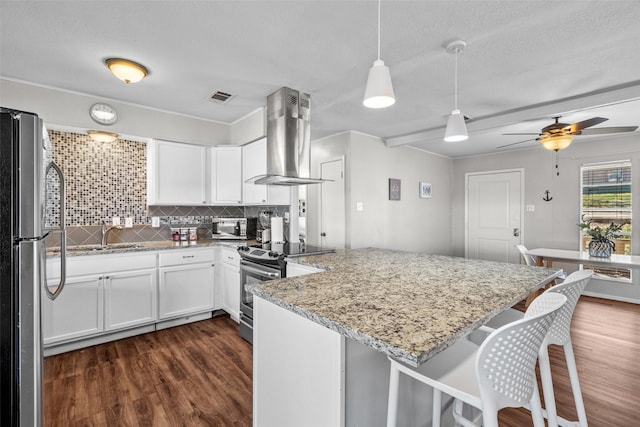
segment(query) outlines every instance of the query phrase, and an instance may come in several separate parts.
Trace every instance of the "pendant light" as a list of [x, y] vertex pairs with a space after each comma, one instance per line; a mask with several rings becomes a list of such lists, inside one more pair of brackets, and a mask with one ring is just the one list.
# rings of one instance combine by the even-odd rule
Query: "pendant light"
[[462, 51], [466, 46], [466, 42], [460, 40], [456, 40], [447, 45], [446, 49], [448, 53], [452, 53], [455, 54], [454, 96], [454, 109], [448, 119], [445, 134], [444, 141], [449, 142], [457, 142], [467, 140], [468, 136], [464, 116], [458, 108], [457, 96], [458, 88], [458, 52]]
[[380, 59], [380, 12], [381, 0], [378, 0], [378, 38], [377, 59], [373, 64], [369, 71], [367, 83], [363, 102], [364, 106], [370, 108], [385, 108], [395, 104], [395, 97], [392, 85], [389, 68], [384, 65], [384, 61]]

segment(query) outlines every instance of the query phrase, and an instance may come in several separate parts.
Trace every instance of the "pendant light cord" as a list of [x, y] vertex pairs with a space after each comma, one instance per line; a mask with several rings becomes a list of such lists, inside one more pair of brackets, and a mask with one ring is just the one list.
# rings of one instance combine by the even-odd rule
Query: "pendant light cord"
[[381, 0], [378, 0], [378, 35], [377, 54], [377, 60], [380, 60], [380, 32], [381, 26], [380, 22], [381, 22], [380, 18], [381, 12]]
[[458, 102], [457, 104], [458, 98], [458, 55], [459, 49], [456, 48], [455, 53], [455, 61], [454, 82], [454, 109], [458, 111]]

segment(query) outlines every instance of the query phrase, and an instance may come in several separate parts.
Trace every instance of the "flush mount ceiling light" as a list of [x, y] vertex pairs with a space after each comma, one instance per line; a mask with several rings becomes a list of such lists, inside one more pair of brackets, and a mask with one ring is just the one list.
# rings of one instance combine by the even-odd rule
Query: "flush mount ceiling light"
[[449, 142], [457, 142], [467, 140], [468, 136], [464, 116], [458, 108], [457, 94], [458, 90], [458, 52], [463, 51], [467, 43], [459, 39], [448, 44], [446, 47], [447, 52], [455, 55], [454, 93], [454, 109], [448, 119], [445, 134], [444, 141]]
[[95, 130], [88, 130], [87, 132], [88, 134], [94, 141], [99, 142], [107, 143], [112, 142], [119, 136], [117, 135], [119, 134], [110, 132]]
[[90, 117], [97, 123], [103, 125], [110, 125], [114, 124], [117, 120], [117, 113], [115, 109], [109, 105], [104, 103], [96, 103], [90, 107]]
[[380, 59], [380, 12], [381, 0], [378, 0], [378, 36], [377, 59], [373, 64], [369, 71], [367, 83], [363, 102], [364, 106], [370, 108], [385, 108], [395, 104], [395, 97], [392, 85], [389, 68], [384, 65], [384, 61]]
[[120, 58], [107, 58], [105, 63], [111, 72], [119, 79], [128, 84], [139, 82], [149, 74], [147, 68], [140, 64], [132, 61]]

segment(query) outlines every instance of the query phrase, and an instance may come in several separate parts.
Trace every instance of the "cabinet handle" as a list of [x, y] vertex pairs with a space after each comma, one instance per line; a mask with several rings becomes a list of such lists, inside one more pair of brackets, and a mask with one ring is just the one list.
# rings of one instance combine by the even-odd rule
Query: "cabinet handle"
[[215, 267], [215, 264], [211, 264], [212, 267]]
[[186, 255], [182, 256], [183, 260], [185, 258], [194, 258], [194, 255]]
[[105, 276], [104, 278], [105, 280], [109, 280], [110, 278], [110, 276]]
[[266, 200], [263, 199], [262, 202], [265, 203], [266, 203]]
[[235, 259], [231, 256], [228, 256], [226, 257], [230, 260], [231, 260]]

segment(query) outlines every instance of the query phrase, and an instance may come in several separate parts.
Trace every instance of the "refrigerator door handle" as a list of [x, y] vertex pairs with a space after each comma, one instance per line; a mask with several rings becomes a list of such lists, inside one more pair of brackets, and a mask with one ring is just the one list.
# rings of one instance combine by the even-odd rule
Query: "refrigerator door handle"
[[66, 220], [66, 210], [65, 201], [66, 193], [64, 176], [61, 170], [55, 162], [51, 161], [47, 167], [47, 175], [51, 168], [58, 174], [60, 182], [59, 200], [60, 210], [59, 228], [51, 231], [51, 233], [60, 233], [60, 279], [53, 292], [51, 291], [46, 278], [46, 246], [42, 245], [43, 251], [41, 266], [43, 266], [43, 281], [46, 294], [51, 300], [55, 300], [62, 291], [66, 282], [66, 249], [67, 243]]

